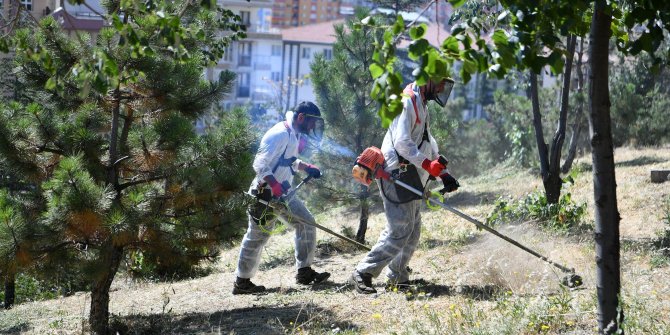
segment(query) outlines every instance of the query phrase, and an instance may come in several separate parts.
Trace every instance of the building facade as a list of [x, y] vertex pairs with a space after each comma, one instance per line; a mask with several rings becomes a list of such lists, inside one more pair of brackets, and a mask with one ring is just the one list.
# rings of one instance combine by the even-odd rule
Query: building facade
[[[346, 14], [342, 14], [341, 7], [344, 1], [340, 0], [274, 0], [272, 23], [274, 27], [281, 28], [295, 27], [300, 26], [314, 24], [333, 20], [341, 18]], [[350, 14], [354, 14], [352, 9]]]

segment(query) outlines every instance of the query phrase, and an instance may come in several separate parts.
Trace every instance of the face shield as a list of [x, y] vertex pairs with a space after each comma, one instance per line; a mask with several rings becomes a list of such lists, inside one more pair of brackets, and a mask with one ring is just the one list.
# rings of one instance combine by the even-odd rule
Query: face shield
[[445, 107], [447, 101], [454, 85], [454, 81], [448, 78], [446, 78], [442, 81], [444, 84], [444, 88], [440, 91], [435, 93], [434, 97], [434, 101], [438, 103], [441, 107]]
[[314, 152], [320, 150], [324, 132], [325, 124], [323, 118], [318, 116], [306, 114], [305, 117], [304, 128], [302, 128], [306, 130], [301, 138], [305, 141], [302, 145], [303, 147], [303, 151], [310, 152]]

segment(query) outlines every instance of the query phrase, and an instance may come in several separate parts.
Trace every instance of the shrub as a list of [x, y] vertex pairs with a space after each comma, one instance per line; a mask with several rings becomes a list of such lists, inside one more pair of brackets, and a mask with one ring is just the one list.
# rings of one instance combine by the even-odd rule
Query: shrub
[[565, 231], [578, 226], [586, 212], [586, 203], [577, 204], [572, 200], [571, 193], [565, 192], [560, 196], [558, 204], [549, 204], [544, 192], [536, 191], [517, 201], [507, 200], [500, 198], [496, 201], [494, 210], [489, 215], [486, 220], [487, 225], [499, 224], [506, 222], [530, 219], [537, 220], [543, 227], [561, 231]]

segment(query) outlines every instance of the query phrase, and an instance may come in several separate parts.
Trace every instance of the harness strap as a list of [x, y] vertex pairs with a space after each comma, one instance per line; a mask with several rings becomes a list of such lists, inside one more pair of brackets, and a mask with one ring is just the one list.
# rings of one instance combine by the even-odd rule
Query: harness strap
[[[413, 89], [414, 87], [414, 83], [411, 83], [405, 87], [403, 93], [408, 95], [410, 98], [414, 108], [416, 120], [416, 124], [421, 124], [421, 119], [420, 121], [416, 100], [416, 95]], [[430, 141], [427, 128], [424, 123], [424, 129], [422, 139], [418, 146], [419, 151], [420, 150], [424, 142], [428, 142]], [[400, 164], [409, 164], [410, 162], [406, 159], [400, 155], [396, 152]]]
[[[292, 175], [296, 174], [292, 167], [293, 163], [297, 160], [297, 157], [293, 156], [294, 157], [285, 158], [285, 154], [288, 147], [288, 144], [287, 144], [277, 163], [272, 170], [273, 173], [275, 173], [279, 166], [288, 167], [289, 167], [290, 170]], [[291, 133], [291, 129], [286, 121], [283, 122], [283, 123], [290, 137]]]
[[415, 120], [417, 124], [420, 124], [421, 122], [419, 118], [418, 110], [416, 100], [416, 95], [414, 91], [414, 83], [409, 83], [411, 84], [407, 85], [403, 91], [403, 93], [408, 95], [410, 98], [414, 108], [416, 120]]

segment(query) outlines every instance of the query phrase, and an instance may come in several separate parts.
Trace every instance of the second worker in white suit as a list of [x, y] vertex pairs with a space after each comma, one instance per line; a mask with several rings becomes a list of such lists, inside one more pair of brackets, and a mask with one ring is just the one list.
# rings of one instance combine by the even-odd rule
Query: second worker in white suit
[[[297, 158], [302, 137], [312, 133], [323, 131], [323, 122], [319, 108], [311, 102], [301, 102], [295, 109], [286, 113], [286, 121], [280, 122], [267, 131], [262, 138], [253, 166], [256, 176], [251, 185], [250, 191], [256, 193], [259, 198], [268, 201], [272, 198], [278, 198], [287, 193], [296, 170], [302, 170], [315, 179], [322, 175], [318, 168]], [[277, 218], [271, 215], [271, 209], [257, 202], [249, 208], [248, 228], [242, 242], [233, 290], [233, 294], [250, 294], [264, 292], [266, 287], [250, 282], [258, 269], [262, 249], [270, 237], [269, 229], [276, 223]], [[323, 282], [331, 275], [327, 272], [317, 272], [311, 268], [316, 248], [316, 227], [293, 221], [292, 225], [295, 230], [295, 258], [297, 270], [296, 282], [305, 285]], [[288, 209], [294, 214], [309, 221], [314, 221], [313, 217], [301, 200], [294, 196], [288, 200]]]

